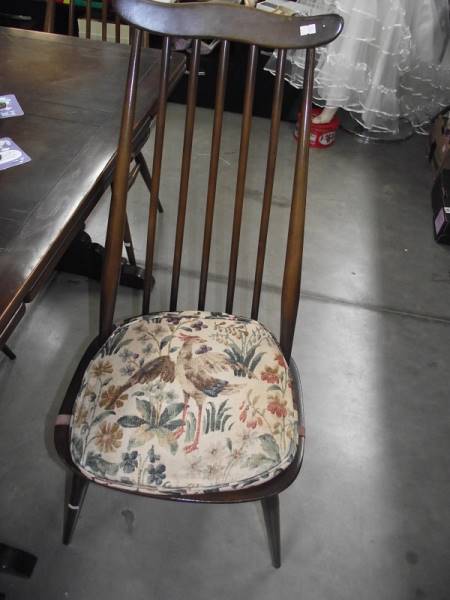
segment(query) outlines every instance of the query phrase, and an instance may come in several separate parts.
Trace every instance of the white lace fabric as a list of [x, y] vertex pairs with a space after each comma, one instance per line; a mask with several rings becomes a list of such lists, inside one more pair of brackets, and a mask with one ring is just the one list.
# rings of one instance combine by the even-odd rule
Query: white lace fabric
[[[315, 79], [314, 99], [317, 104], [346, 109], [367, 130], [398, 132], [399, 118], [407, 118], [418, 131], [441, 109], [450, 103], [450, 52], [444, 52], [448, 38], [449, 24], [449, 0], [335, 0], [301, 0], [301, 13], [307, 15], [323, 14], [333, 12], [340, 14], [344, 19], [344, 32], [327, 47], [318, 49]], [[303, 86], [305, 51], [290, 51], [288, 55], [286, 78], [292, 85], [299, 88]], [[275, 55], [268, 60], [266, 69], [273, 73], [275, 69]]]

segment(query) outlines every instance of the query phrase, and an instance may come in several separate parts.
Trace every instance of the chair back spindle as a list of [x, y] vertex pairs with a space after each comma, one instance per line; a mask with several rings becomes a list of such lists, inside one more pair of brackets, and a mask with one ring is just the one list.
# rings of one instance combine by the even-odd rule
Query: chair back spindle
[[304, 85], [295, 166], [294, 178], [285, 263], [282, 287], [280, 335], [280, 345], [287, 360], [290, 358], [300, 296], [301, 272], [305, 219], [310, 135], [315, 54], [314, 48], [308, 48], [306, 54]]
[[106, 41], [107, 39], [107, 30], [108, 6], [108, 0], [103, 0], [102, 5], [101, 20], [102, 18], [102, 41]]
[[173, 263], [171, 292], [170, 303], [170, 310], [175, 311], [177, 307], [178, 293], [184, 233], [188, 193], [188, 188], [191, 163], [192, 149], [197, 91], [199, 62], [200, 58], [200, 48], [201, 40], [195, 38], [192, 48], [189, 72], [186, 113], [183, 148], [180, 182], [178, 212]]
[[170, 36], [165, 36], [163, 40], [159, 84], [159, 98], [157, 115], [156, 120], [154, 150], [152, 170], [152, 182], [150, 196], [150, 205], [147, 238], [143, 296], [143, 314], [147, 314], [149, 310], [151, 288], [153, 281], [152, 276], [154, 256], [157, 212], [160, 184], [164, 137], [167, 103], [168, 83], [169, 79], [170, 59]]
[[117, 244], [117, 240], [124, 240], [126, 217], [126, 202], [129, 184], [129, 170], [137, 90], [142, 31], [136, 30], [132, 46], [128, 71], [127, 84], [123, 107], [119, 144], [111, 202], [111, 212], [108, 222], [102, 278], [100, 308], [100, 327], [99, 336], [102, 341], [107, 339], [112, 329], [116, 298], [121, 268], [122, 248], [122, 243]]
[[[258, 318], [275, 176], [287, 49], [306, 49], [305, 77], [295, 164], [284, 268], [282, 280], [280, 342], [285, 358], [290, 358], [299, 302], [304, 231], [315, 48], [330, 42], [341, 32], [343, 22], [340, 17], [332, 14], [310, 17], [283, 17], [236, 5], [212, 3], [163, 4], [147, 0], [115, 0], [115, 7], [121, 17], [133, 27], [141, 28], [146, 32], [163, 36], [160, 78], [160, 96], [156, 121], [147, 241], [143, 306], [143, 314], [149, 314], [155, 244], [157, 203], [160, 189], [170, 61], [170, 39], [176, 36], [193, 39], [189, 68], [188, 93], [185, 121], [177, 217], [169, 308], [173, 311], [177, 309], [190, 176], [201, 38], [216, 38], [221, 40], [216, 89], [201, 260], [198, 308], [202, 311], [205, 307], [212, 238], [229, 55], [231, 40], [249, 45], [234, 204], [225, 309], [230, 314], [233, 310], [249, 155], [258, 50], [260, 46], [278, 49], [267, 156], [262, 172], [264, 176], [257, 256], [254, 277], [251, 317]], [[109, 247], [117, 235], [116, 245], [121, 248], [125, 218], [126, 185], [117, 185], [126, 172], [117, 167], [108, 227], [107, 260], [112, 266], [105, 266], [102, 288], [104, 299], [101, 332], [111, 331], [113, 314], [105, 296], [117, 291], [118, 274], [108, 281], [108, 274], [113, 269], [120, 270], [120, 252], [114, 253]], [[136, 100], [135, 79], [142, 36], [139, 30], [138, 40], [133, 40], [118, 161], [126, 161], [129, 157], [132, 123], [132, 106]]]
[[[102, 41], [107, 41], [108, 31], [108, 23], [111, 19], [114, 24], [114, 34], [116, 43], [121, 43], [121, 19], [118, 14], [112, 12], [112, 2], [109, 0], [101, 0], [101, 8], [98, 8], [98, 4], [93, 4], [92, 0], [85, 0], [84, 12], [82, 14], [85, 21], [85, 35], [86, 39], [91, 39], [93, 34], [93, 25], [94, 21], [100, 22], [101, 26], [101, 37]], [[44, 31], [51, 33], [54, 32], [56, 0], [46, 0], [46, 10], [44, 24]], [[75, 0], [69, 0], [68, 7], [67, 33], [72, 36], [75, 35], [75, 27], [77, 15]], [[145, 47], [149, 47], [148, 32], [141, 44]], [[128, 42], [131, 44], [132, 38], [132, 29], [130, 26]]]
[[236, 281], [236, 274], [238, 258], [241, 227], [247, 168], [254, 96], [258, 55], [258, 49], [256, 45], [252, 44], [249, 49], [245, 90], [241, 132], [240, 146], [237, 179], [232, 234], [227, 291], [225, 312], [232, 314]]
[[92, 4], [91, 0], [86, 0], [86, 38], [89, 39], [91, 38], [91, 29], [92, 9]]
[[211, 146], [211, 157], [210, 161], [204, 231], [198, 305], [198, 310], [204, 310], [205, 306], [207, 283], [212, 235], [215, 199], [216, 195], [219, 160], [222, 131], [225, 96], [229, 56], [230, 42], [224, 39], [221, 43], [216, 86], [216, 93], [213, 128]]
[[70, 0], [69, 11], [68, 33], [71, 36], [75, 35], [74, 34], [75, 12], [75, 4], [74, 0]]
[[274, 183], [276, 162], [283, 97], [283, 92], [286, 57], [286, 49], [280, 49], [278, 53], [276, 69], [276, 76], [274, 89], [267, 161], [260, 226], [253, 294], [251, 313], [251, 318], [256, 320], [258, 318], [264, 266], [272, 198]]

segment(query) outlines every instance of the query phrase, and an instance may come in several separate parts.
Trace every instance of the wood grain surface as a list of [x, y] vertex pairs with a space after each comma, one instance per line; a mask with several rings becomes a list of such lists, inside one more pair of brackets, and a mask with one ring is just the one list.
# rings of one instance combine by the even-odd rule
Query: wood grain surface
[[[32, 158], [31, 162], [0, 172], [0, 335], [30, 291], [49, 274], [112, 179], [120, 122], [120, 116], [130, 50], [129, 45], [118, 45], [37, 32], [0, 28], [0, 54], [2, 61], [0, 72], [0, 92], [15, 94], [24, 111], [25, 116], [0, 120], [0, 137], [10, 137]], [[144, 130], [157, 107], [160, 50], [143, 49], [134, 133], [136, 137]], [[175, 54], [171, 60], [170, 86], [174, 85], [184, 71], [184, 58]]]

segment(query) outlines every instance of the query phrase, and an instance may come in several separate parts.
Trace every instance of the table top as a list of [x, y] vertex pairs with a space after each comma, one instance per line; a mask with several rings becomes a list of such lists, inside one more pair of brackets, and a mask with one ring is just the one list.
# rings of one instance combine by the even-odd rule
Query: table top
[[[40, 278], [44, 269], [69, 237], [73, 237], [92, 208], [112, 171], [118, 142], [121, 109], [129, 57], [129, 46], [0, 27], [0, 94], [16, 94], [25, 116], [0, 119], [0, 137], [10, 137], [33, 160], [0, 173], [0, 334], [32, 288]], [[155, 113], [157, 104], [160, 51], [146, 48], [142, 55], [136, 116], [136, 132], [143, 130]], [[184, 67], [184, 57], [173, 54], [171, 80], [172, 85], [181, 77]]]

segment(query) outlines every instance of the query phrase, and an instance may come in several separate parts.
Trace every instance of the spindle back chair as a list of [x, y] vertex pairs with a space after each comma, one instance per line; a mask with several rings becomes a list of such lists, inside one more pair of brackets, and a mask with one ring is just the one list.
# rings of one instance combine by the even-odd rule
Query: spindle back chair
[[[295, 479], [301, 466], [304, 442], [304, 425], [298, 373], [291, 355], [300, 293], [315, 48], [333, 41], [342, 30], [342, 19], [334, 14], [311, 17], [284, 17], [237, 5], [214, 3], [168, 5], [146, 0], [115, 0], [116, 11], [137, 30], [132, 43], [106, 244], [106, 257], [102, 280], [99, 335], [86, 351], [62, 405], [55, 431], [56, 447], [72, 470], [72, 492], [67, 508], [63, 542], [69, 543], [89, 481], [147, 496], [181, 501], [223, 503], [262, 500], [273, 564], [280, 567], [279, 493]], [[125, 224], [131, 139], [143, 30], [163, 36], [160, 75], [160, 97], [156, 123], [142, 315], [117, 327], [112, 324], [120, 270], [121, 247]], [[279, 342], [257, 321], [276, 163], [287, 49], [306, 49], [305, 75], [292, 195], [281, 296], [281, 321]], [[150, 295], [153, 264], [157, 203], [161, 180], [171, 42], [174, 35], [193, 39], [191, 52], [170, 299], [167, 312], [150, 313]], [[204, 312], [217, 184], [230, 40], [248, 44], [249, 49], [230, 251], [225, 313]], [[197, 311], [177, 311], [177, 306], [193, 140], [200, 43], [202, 38], [221, 40], [211, 147]], [[264, 170], [264, 187], [254, 285], [251, 319], [232, 315], [249, 150], [258, 45], [278, 50], [267, 161]], [[205, 438], [219, 442], [226, 455], [226, 468], [209, 458]], [[172, 395], [157, 400], [167, 387]], [[174, 402], [173, 395], [179, 393], [184, 402]], [[242, 349], [250, 338], [255, 344], [250, 348]], [[188, 444], [180, 451], [181, 435]]]
[[[86, 27], [85, 34], [87, 39], [91, 39], [93, 22], [98, 22], [101, 26], [101, 37], [102, 41], [107, 41], [108, 37], [108, 24], [114, 24], [114, 41], [117, 43], [123, 43], [121, 25], [125, 24], [121, 20], [120, 16], [114, 11], [112, 0], [68, 0], [65, 4], [68, 10], [67, 19], [67, 30], [69, 35], [75, 35], [77, 30], [76, 23], [77, 16], [82, 16], [85, 21]], [[44, 30], [48, 32], [54, 32], [55, 14], [55, 8], [58, 3], [57, 0], [46, 0], [46, 9], [44, 25]], [[149, 38], [148, 33], [144, 34], [143, 46], [148, 48], [149, 42]], [[129, 27], [127, 43], [131, 43], [132, 35], [132, 29]]]
[[[104, 42], [108, 41], [108, 23], [114, 23], [114, 43], [131, 43], [134, 28], [128, 26], [128, 40], [122, 39], [122, 28], [124, 24], [119, 15], [114, 10], [111, 0], [69, 0], [64, 4], [67, 8], [67, 27], [68, 35], [78, 35], [77, 19], [83, 17], [86, 26], [85, 33], [86, 39], [91, 39], [93, 22], [101, 23], [101, 38]], [[146, 131], [136, 139], [131, 155], [129, 177], [129, 189], [134, 183], [138, 175], [141, 175], [150, 192], [151, 176], [142, 149], [149, 137], [152, 124], [151, 122]], [[46, 0], [46, 7], [44, 23], [44, 31], [52, 34], [55, 30], [55, 10], [58, 3], [56, 0]], [[125, 224], [124, 239], [125, 247], [129, 263], [136, 267], [136, 259], [128, 217]], [[149, 32], [143, 32], [143, 47], [149, 47]], [[163, 209], [161, 204], [158, 200], [158, 210], [162, 213]], [[110, 183], [106, 182], [106, 189]]]

